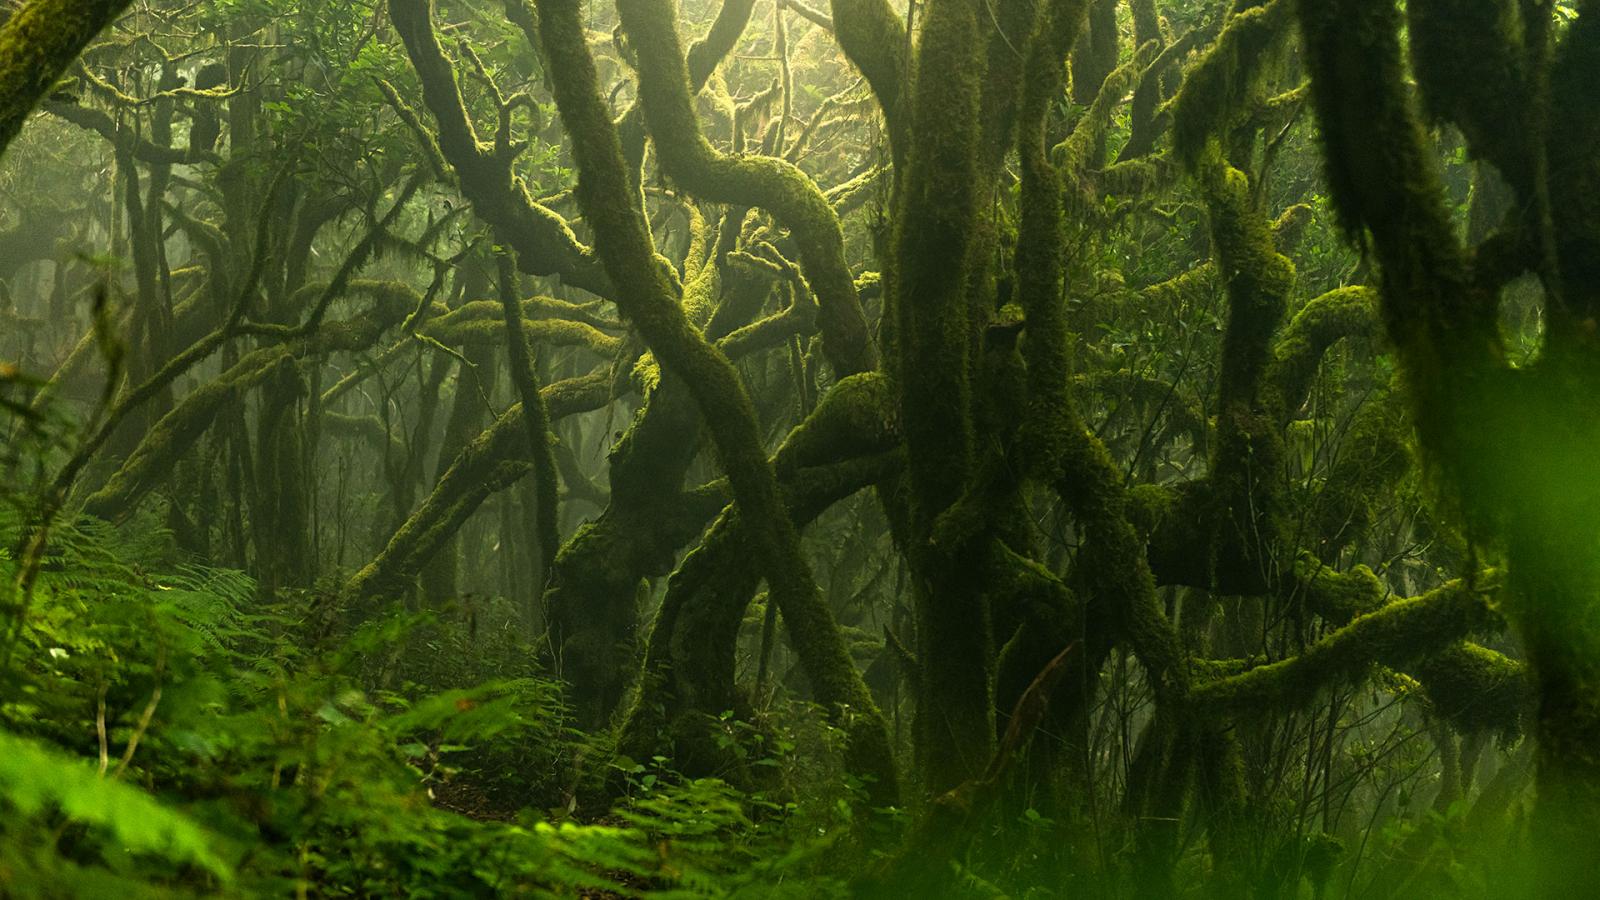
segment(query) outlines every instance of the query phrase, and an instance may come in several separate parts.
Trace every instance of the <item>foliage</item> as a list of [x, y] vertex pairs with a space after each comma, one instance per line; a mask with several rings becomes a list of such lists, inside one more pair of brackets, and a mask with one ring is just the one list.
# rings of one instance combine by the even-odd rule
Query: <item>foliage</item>
[[773, 0], [236, 0], [135, 3], [86, 46], [80, 20], [41, 36], [36, 13], [74, 0], [23, 0], [4, 24], [32, 113], [0, 164], [0, 894], [38, 895], [1335, 897], [1577, 895], [1600, 804], [1600, 420], [1588, 399], [1600, 390], [1600, 101], [1600, 25], [1591, 4], [1357, 0]]
[[[451, 645], [460, 639], [455, 627], [427, 616], [390, 618], [340, 639], [335, 653], [316, 653], [308, 623], [259, 600], [250, 579], [237, 572], [171, 563], [170, 539], [155, 528], [131, 534], [89, 521], [58, 528], [23, 631], [0, 737], [0, 801], [7, 811], [0, 844], [5, 891], [11, 895], [81, 896], [115, 891], [141, 895], [214, 892], [277, 895], [294, 892], [472, 896], [495, 891], [555, 895], [596, 888], [652, 896], [740, 895], [811, 862], [822, 845], [790, 839], [786, 812], [710, 780], [652, 779], [607, 825], [550, 824], [522, 805], [561, 774], [537, 768], [580, 748], [576, 737], [563, 732], [560, 694], [546, 677], [501, 678], [441, 691], [410, 682], [397, 691], [362, 680], [361, 661], [386, 658], [424, 637]], [[100, 770], [93, 761], [97, 724], [104, 729]], [[14, 585], [17, 561], [6, 559], [0, 573]], [[9, 544], [17, 534], [14, 520], [4, 531]]]

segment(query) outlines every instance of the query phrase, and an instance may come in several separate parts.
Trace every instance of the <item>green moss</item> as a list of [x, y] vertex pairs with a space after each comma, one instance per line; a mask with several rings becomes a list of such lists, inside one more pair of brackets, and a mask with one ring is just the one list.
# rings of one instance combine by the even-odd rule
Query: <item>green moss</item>
[[1026, 405], [1013, 449], [1021, 472], [1050, 481], [1057, 474], [1071, 431], [1080, 428], [1068, 390], [1072, 364], [1065, 305], [1062, 245], [1065, 237], [1061, 177], [1045, 155], [1045, 122], [1052, 100], [1060, 94], [1065, 74], [1064, 59], [1081, 30], [1087, 4], [1081, 1], [1047, 6], [1042, 21], [1028, 46], [1028, 59], [1018, 117], [1018, 150], [1022, 171], [1017, 245], [1014, 257], [1017, 299], [1025, 317], [1025, 339], [1021, 350], [1026, 367]]
[[[466, 303], [430, 320], [420, 329], [420, 333], [449, 346], [496, 342], [505, 338], [500, 302], [484, 300]], [[613, 356], [622, 348], [621, 340], [586, 323], [555, 318], [530, 318], [529, 313], [538, 313], [536, 301], [523, 301], [523, 329], [533, 342], [543, 345], [586, 347], [603, 356]]]
[[[999, 651], [995, 668], [994, 704], [1000, 716], [996, 726], [1003, 734], [1008, 717], [1029, 686], [1049, 662], [1072, 643], [1070, 623], [1078, 620], [1081, 608], [1069, 588], [1051, 571], [1001, 545], [995, 548], [999, 570], [993, 590], [996, 633], [1010, 636]], [[1050, 720], [1042, 726], [1052, 733], [1061, 733], [1067, 714], [1074, 704], [1063, 702], [1052, 706]]]
[[686, 315], [692, 323], [702, 327], [710, 320], [722, 293], [721, 267], [706, 256], [685, 280], [682, 292], [682, 303]]
[[870, 85], [883, 111], [890, 135], [890, 143], [896, 166], [900, 166], [909, 147], [909, 115], [905, 112], [906, 96], [905, 76], [909, 71], [906, 54], [912, 43], [907, 40], [905, 23], [886, 0], [830, 0], [835, 39], [847, 57], [862, 73]]
[[1297, 203], [1285, 209], [1272, 223], [1273, 240], [1281, 253], [1292, 253], [1297, 247], [1314, 217], [1314, 210], [1309, 204]]
[[1188, 690], [1188, 672], [1181, 643], [1158, 602], [1146, 541], [1129, 516], [1135, 505], [1117, 467], [1102, 443], [1080, 426], [1071, 430], [1056, 489], [1087, 533], [1073, 572], [1075, 591], [1086, 598], [1086, 638], [1092, 642], [1089, 658], [1096, 667], [1115, 641], [1126, 641], [1145, 667], [1160, 703], [1181, 703]]
[[1278, 540], [1281, 499], [1272, 487], [1282, 454], [1282, 397], [1265, 383], [1275, 334], [1281, 324], [1294, 280], [1294, 267], [1275, 245], [1272, 223], [1256, 205], [1247, 176], [1229, 163], [1222, 148], [1233, 145], [1233, 131], [1247, 121], [1262, 90], [1272, 53], [1286, 30], [1290, 6], [1285, 0], [1260, 5], [1238, 4], [1211, 49], [1190, 69], [1174, 105], [1175, 152], [1196, 179], [1208, 209], [1216, 272], [1223, 281], [1228, 303], [1218, 378], [1219, 408], [1209, 476], [1212, 581], [1234, 581], [1240, 573], [1268, 571]]
[[[735, 688], [736, 639], [760, 580], [760, 571], [743, 563], [751, 551], [751, 539], [737, 506], [730, 506], [717, 516], [696, 547], [684, 557], [668, 581], [667, 593], [651, 633], [638, 696], [624, 723], [619, 743], [628, 754], [640, 759], [668, 749], [665, 742], [695, 736], [693, 720], [732, 709], [743, 715], [748, 705]], [[891, 455], [881, 454], [876, 458], [856, 459], [823, 467], [786, 472], [783, 481], [785, 503], [798, 526], [807, 523], [842, 498], [880, 479], [896, 468]], [[674, 751], [690, 751], [682, 761], [674, 754], [675, 765], [688, 774], [721, 774], [730, 762], [728, 751], [694, 743], [690, 748], [672, 744]]]
[[688, 237], [683, 260], [680, 267], [680, 281], [687, 284], [695, 278], [711, 260], [712, 254], [717, 243], [717, 234], [711, 226], [697, 204], [687, 202], [682, 204], [687, 221]]
[[128, 4], [127, 0], [39, 0], [22, 5], [0, 27], [0, 152], [4, 151], [20, 130], [27, 116], [94, 37], [120, 14]]
[[1221, 158], [1218, 142], [1212, 139], [1201, 158], [1195, 159], [1196, 175], [1207, 202], [1217, 267], [1224, 280], [1228, 302], [1218, 379], [1219, 405], [1215, 443], [1211, 454], [1210, 483], [1214, 503], [1213, 568], [1218, 573], [1268, 570], [1260, 561], [1273, 555], [1278, 537], [1280, 498], [1259, 488], [1270, 485], [1282, 457], [1282, 438], [1277, 425], [1283, 414], [1264, 384], [1274, 334], [1280, 325], [1294, 278], [1294, 266], [1274, 248], [1268, 219], [1253, 205], [1247, 177]]
[[812, 413], [790, 432], [775, 457], [775, 465], [780, 473], [819, 463], [824, 460], [880, 451], [893, 443], [898, 433], [891, 386], [887, 378], [879, 373], [864, 373], [838, 381], [821, 397]]
[[[1476, 379], [1500, 360], [1496, 305], [1470, 282], [1462, 249], [1457, 242], [1429, 145], [1411, 109], [1400, 58], [1398, 12], [1386, 4], [1348, 3], [1300, 4], [1300, 17], [1324, 149], [1330, 193], [1345, 229], [1354, 237], [1369, 232], [1380, 267], [1385, 322], [1407, 372], [1424, 441], [1447, 467], [1454, 465], [1448, 410], [1468, 393], [1480, 392]], [[1446, 385], [1445, 362], [1471, 378]]]
[[[1089, 167], [1103, 152], [1106, 133], [1113, 115], [1122, 105], [1127, 94], [1140, 83], [1145, 71], [1161, 50], [1158, 42], [1150, 41], [1137, 48], [1129, 58], [1106, 75], [1089, 107], [1077, 121], [1071, 134], [1051, 151], [1055, 162], [1069, 177], [1075, 177]], [[1143, 169], [1150, 166], [1149, 161], [1141, 161]]]
[[1271, 391], [1276, 395], [1272, 400], [1285, 416], [1292, 415], [1302, 405], [1318, 368], [1329, 347], [1345, 338], [1372, 338], [1379, 328], [1376, 291], [1363, 285], [1336, 289], [1311, 300], [1290, 321], [1273, 345], [1271, 362], [1265, 377]]
[[1179, 494], [1167, 485], [1147, 483], [1140, 483], [1129, 488], [1127, 512], [1129, 520], [1141, 534], [1149, 534], [1155, 531], [1162, 519], [1177, 501]]
[[1303, 553], [1294, 566], [1294, 593], [1307, 608], [1334, 625], [1344, 626], [1357, 617], [1381, 608], [1388, 598], [1386, 590], [1371, 569], [1363, 564], [1346, 571], [1340, 571], [1321, 563], [1315, 556]]
[[817, 296], [820, 309], [819, 320], [827, 356], [840, 376], [876, 368], [876, 353], [844, 256], [842, 229], [826, 198], [809, 176], [785, 160], [756, 156], [726, 156], [717, 152], [703, 136], [694, 108], [676, 21], [670, 7], [648, 0], [634, 0], [618, 5], [619, 17], [639, 58], [640, 98], [663, 171], [682, 189], [703, 200], [765, 209], [793, 232], [803, 270]]
[[[971, 297], [981, 293], [988, 259], [975, 268], [973, 254], [987, 232], [979, 212], [981, 115], [984, 70], [978, 2], [961, 0], [927, 7], [916, 64], [919, 72], [937, 72], [937, 77], [917, 78], [909, 102], [912, 141], [904, 150], [890, 249], [890, 304], [894, 318], [894, 379], [908, 454], [909, 516], [909, 563], [915, 577], [921, 668], [917, 745], [924, 758], [928, 788], [945, 791], [981, 773], [994, 741], [989, 677], [994, 655], [980, 569], [960, 557], [984, 551], [986, 544], [932, 544], [935, 525], [967, 492], [986, 488], [977, 481], [973, 426], [975, 351], [980, 325], [972, 321]], [[973, 528], [945, 529], [971, 536]]]
[[1155, 313], [1160, 313], [1201, 306], [1217, 287], [1217, 269], [1214, 262], [1208, 260], [1172, 278], [1147, 286], [1140, 290], [1141, 305]]
[[1286, 34], [1292, 7], [1289, 0], [1274, 0], [1268, 3], [1250, 6], [1232, 14], [1209, 52], [1188, 70], [1173, 108], [1173, 136], [1175, 152], [1186, 167], [1197, 168], [1208, 144], [1222, 140], [1229, 130], [1249, 116], [1258, 99], [1270, 49]]
[[[738, 502], [754, 526], [751, 536], [795, 648], [817, 697], [828, 706], [848, 735], [847, 756], [853, 770], [873, 778], [872, 795], [881, 802], [891, 802], [897, 793], [895, 767], [884, 724], [801, 554], [797, 534], [779, 496], [775, 475], [764, 454], [751, 403], [730, 363], [691, 326], [657, 266], [647, 227], [634, 203], [617, 135], [598, 87], [578, 3], [571, 0], [541, 0], [539, 31], [557, 104], [569, 134], [579, 174], [578, 195], [607, 271], [618, 288], [618, 304], [665, 366], [684, 380], [703, 416]], [[708, 149], [693, 117], [671, 5], [659, 0], [631, 0], [618, 6], [624, 26], [639, 55], [641, 96], [664, 165], [674, 152], [701, 153]], [[827, 293], [817, 277], [811, 277], [820, 299]], [[850, 280], [842, 261], [836, 276]], [[834, 235], [839, 226], [828, 212]], [[833, 354], [849, 350], [836, 344]]]
[[[524, 318], [530, 321], [551, 319], [576, 322], [608, 334], [624, 331], [624, 325], [609, 313], [610, 305], [602, 301], [581, 304], [541, 295], [536, 295], [520, 300]], [[437, 323], [448, 323], [453, 315], [463, 315], [475, 319], [489, 307], [478, 304], [493, 304], [497, 311], [499, 304], [498, 299], [469, 301], [454, 308], [447, 308], [435, 303], [436, 317], [433, 321]], [[460, 312], [468, 307], [479, 312], [471, 314]]]
[[[1160, 69], [1148, 68], [1136, 89], [1129, 108], [1129, 136], [1117, 158], [1117, 164], [1132, 162], [1150, 153], [1157, 136], [1158, 105], [1162, 94], [1161, 77], [1163, 73]], [[1129, 5], [1134, 31], [1133, 40], [1136, 47], [1153, 41], [1163, 45], [1167, 37], [1154, 0], [1131, 0]]]
[[[720, 4], [716, 17], [704, 37], [690, 48], [686, 60], [691, 93], [697, 94], [709, 85], [717, 105], [722, 108], [735, 130], [734, 150], [742, 150], [743, 137], [732, 99], [717, 68], [741, 37], [747, 26], [755, 5], [755, 0], [731, 0]], [[638, 177], [643, 160], [646, 134], [642, 106], [636, 101], [624, 114], [617, 126], [630, 175]], [[537, 44], [533, 15], [524, 13], [517, 16], [531, 43]], [[510, 0], [508, 7], [527, 10], [526, 0]], [[626, 54], [631, 66], [637, 64], [636, 56], [631, 51]]]
[[1133, 198], [1143, 198], [1157, 194], [1175, 181], [1180, 170], [1174, 165], [1166, 154], [1156, 154], [1114, 163], [1092, 174], [1092, 183], [1098, 194], [1105, 196], [1123, 196]]
[[1529, 705], [1532, 686], [1525, 665], [1498, 652], [1470, 642], [1463, 642], [1426, 658], [1410, 670], [1422, 683], [1435, 713], [1462, 732], [1493, 731], [1510, 740], [1521, 733], [1523, 716]]
[[980, 74], [976, 4], [962, 1], [928, 9], [917, 65], [940, 76], [918, 80], [912, 106], [916, 140], [901, 178], [901, 201], [895, 215], [893, 305], [897, 318], [897, 380], [911, 461], [910, 477], [923, 529], [963, 492], [972, 466], [970, 333], [965, 292], [969, 248], [976, 220]]
[[[1550, 894], [1568, 892], [1589, 877], [1569, 863], [1592, 841], [1600, 802], [1600, 711], [1595, 634], [1600, 612], [1593, 512], [1592, 468], [1579, 460], [1592, 455], [1594, 424], [1580, 415], [1595, 382], [1576, 367], [1561, 376], [1564, 327], [1552, 328], [1553, 369], [1516, 372], [1503, 368], [1494, 289], [1473, 279], [1456, 235], [1428, 143], [1412, 111], [1400, 57], [1399, 15], [1389, 4], [1305, 3], [1300, 8], [1333, 199], [1349, 232], [1367, 238], [1380, 267], [1384, 321], [1401, 360], [1424, 455], [1475, 538], [1504, 541], [1512, 570], [1508, 610], [1526, 649], [1538, 692], [1539, 800], [1533, 819], [1534, 843], [1547, 865], [1539, 889]], [[1477, 8], [1457, 36], [1426, 2], [1417, 13], [1430, 33], [1413, 35], [1424, 88], [1440, 113], [1465, 118], [1492, 114], [1495, 97], [1482, 108], [1467, 108], [1475, 92], [1493, 89], [1489, 83], [1441, 84], [1444, 64], [1504, 28], [1488, 7]], [[1558, 62], [1551, 74], [1552, 117], [1550, 164], [1580, 176], [1560, 189], [1575, 197], [1593, 196], [1592, 165], [1563, 153], [1589, 154], [1596, 133], [1592, 90], [1576, 88], [1581, 78]], [[1593, 232], [1560, 228], [1555, 257], [1563, 274], [1593, 272]], [[1566, 39], [1560, 57], [1592, 73], [1600, 35], [1591, 16], [1582, 16]], [[1501, 68], [1505, 48], [1487, 48], [1483, 60], [1461, 60], [1472, 67]], [[1516, 140], [1517, 128], [1488, 136], [1473, 148], [1488, 157], [1499, 139]], [[1547, 206], [1536, 197], [1522, 197], [1524, 205]], [[1527, 55], [1536, 60], [1543, 51], [1536, 42]], [[1592, 283], [1581, 275], [1565, 284]]]
[[1252, 669], [1248, 672], [1196, 686], [1190, 696], [1200, 709], [1245, 717], [1269, 715], [1288, 709], [1300, 709], [1327, 688], [1358, 678], [1375, 665], [1401, 667], [1446, 648], [1474, 632], [1495, 627], [1498, 620], [1481, 593], [1458, 585], [1445, 587], [1418, 597], [1395, 601], [1363, 615], [1289, 659]]

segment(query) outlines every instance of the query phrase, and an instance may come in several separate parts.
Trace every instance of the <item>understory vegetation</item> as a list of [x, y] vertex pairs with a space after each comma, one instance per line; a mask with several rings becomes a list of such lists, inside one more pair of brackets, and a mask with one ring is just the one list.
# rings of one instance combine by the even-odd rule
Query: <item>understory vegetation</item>
[[1600, 4], [1583, 0], [528, 0], [18, 0], [0, 20], [0, 896], [1357, 898], [1589, 896], [1600, 874], [1600, 155]]

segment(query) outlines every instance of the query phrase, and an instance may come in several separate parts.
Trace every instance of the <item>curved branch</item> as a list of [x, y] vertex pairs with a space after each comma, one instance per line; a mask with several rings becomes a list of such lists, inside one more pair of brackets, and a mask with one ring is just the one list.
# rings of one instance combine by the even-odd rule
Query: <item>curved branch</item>
[[405, 286], [381, 281], [356, 285], [372, 293], [376, 301], [373, 308], [351, 319], [323, 325], [312, 334], [289, 343], [270, 345], [247, 354], [225, 372], [187, 396], [155, 424], [109, 481], [85, 501], [85, 513], [118, 521], [132, 513], [143, 496], [161, 479], [230, 404], [237, 402], [242, 395], [302, 357], [365, 349], [403, 318], [415, 304], [415, 293]]
[[833, 30], [836, 41], [845, 54], [867, 80], [883, 112], [890, 136], [891, 151], [897, 164], [903, 161], [910, 142], [908, 115], [903, 109], [910, 43], [904, 22], [886, 0], [831, 0]]
[[1294, 316], [1276, 340], [1265, 376], [1267, 391], [1275, 395], [1284, 416], [1291, 416], [1304, 401], [1321, 360], [1331, 346], [1342, 339], [1375, 336], [1378, 328], [1376, 291], [1364, 286], [1351, 286], [1336, 289], [1313, 299]]
[[[763, 450], [751, 404], [731, 363], [688, 323], [665, 275], [657, 265], [650, 237], [633, 201], [620, 144], [599, 92], [577, 0], [540, 0], [540, 34], [558, 107], [571, 138], [579, 175], [578, 197], [595, 234], [607, 270], [618, 287], [617, 302], [664, 365], [684, 379], [698, 404], [736, 498], [754, 524], [753, 541], [812, 687], [846, 731], [848, 761], [853, 770], [876, 779], [870, 791], [879, 801], [897, 797], [895, 766], [885, 726], [801, 554], [798, 536], [779, 495], [777, 480]], [[682, 94], [686, 84], [670, 9], [663, 3], [635, 1], [618, 5], [641, 58], [642, 89]], [[646, 95], [646, 114], [660, 107]], [[664, 31], [646, 24], [664, 18]], [[650, 71], [670, 62], [668, 71]]]
[[757, 156], [722, 156], [703, 136], [693, 104], [672, 6], [652, 0], [625, 0], [617, 5], [622, 24], [638, 56], [640, 98], [663, 170], [686, 191], [708, 201], [763, 208], [794, 234], [803, 271], [818, 299], [818, 320], [827, 357], [841, 377], [877, 367], [877, 355], [844, 254], [842, 228], [829, 203], [810, 177], [786, 160]]
[[[704, 89], [718, 65], [731, 52], [746, 28], [756, 0], [724, 0], [715, 19], [705, 35], [689, 49], [686, 61], [691, 95], [697, 94]], [[642, 104], [637, 98], [617, 122], [617, 128], [630, 173], [636, 173], [642, 161], [647, 134]], [[524, 30], [531, 45], [539, 46], [535, 31], [525, 25]], [[507, 9], [519, 6], [521, 0], [507, 0]], [[520, 24], [524, 20], [512, 16]]]
[[457, 174], [462, 192], [479, 216], [493, 228], [499, 239], [516, 250], [519, 269], [532, 275], [559, 275], [564, 282], [608, 298], [613, 289], [594, 252], [580, 243], [564, 219], [532, 199], [523, 185], [512, 176], [509, 161], [481, 142], [465, 108], [453, 67], [444, 55], [433, 26], [431, 0], [389, 0], [390, 15], [421, 83], [424, 103], [432, 113], [438, 126], [438, 148]]
[[[614, 356], [622, 347], [622, 339], [605, 333], [587, 322], [570, 319], [541, 307], [540, 298], [521, 300], [523, 329], [531, 341], [559, 346], [581, 346], [607, 358]], [[470, 343], [495, 342], [504, 339], [503, 306], [499, 301], [471, 301], [430, 319], [418, 332], [445, 345], [454, 346]]]
[[1495, 627], [1499, 623], [1482, 590], [1460, 583], [1453, 583], [1423, 595], [1392, 603], [1358, 618], [1289, 659], [1196, 686], [1190, 696], [1196, 710], [1249, 718], [1301, 707], [1334, 684], [1354, 680], [1376, 665], [1401, 667], [1451, 646], [1473, 633]]

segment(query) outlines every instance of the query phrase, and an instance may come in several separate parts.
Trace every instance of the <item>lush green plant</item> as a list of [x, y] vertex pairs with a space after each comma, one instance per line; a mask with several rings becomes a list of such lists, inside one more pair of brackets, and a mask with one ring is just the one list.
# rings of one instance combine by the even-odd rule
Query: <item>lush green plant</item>
[[[317, 642], [317, 620], [258, 599], [252, 581], [240, 573], [175, 562], [164, 534], [147, 521], [123, 532], [93, 521], [56, 527], [15, 646], [6, 703], [0, 707], [0, 888], [9, 894], [65, 896], [221, 891], [267, 896], [295, 893], [472, 897], [493, 893], [570, 894], [584, 888], [658, 896], [761, 895], [786, 872], [806, 867], [829, 841], [795, 840], [788, 823], [796, 810], [744, 795], [715, 779], [686, 780], [665, 772], [639, 779], [640, 791], [601, 824], [546, 823], [547, 800], [573, 788], [563, 779], [582, 743], [565, 726], [559, 686], [534, 670], [525, 646], [490, 642], [465, 665], [385, 667], [370, 660], [461, 659], [470, 626], [431, 615], [395, 615]], [[0, 575], [14, 591], [20, 565], [10, 554], [0, 559]], [[810, 879], [794, 896], [816, 896], [826, 883]], [[493, 670], [522, 674], [464, 683]], [[2, 537], [14, 544], [18, 525], [8, 518]]]

